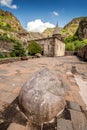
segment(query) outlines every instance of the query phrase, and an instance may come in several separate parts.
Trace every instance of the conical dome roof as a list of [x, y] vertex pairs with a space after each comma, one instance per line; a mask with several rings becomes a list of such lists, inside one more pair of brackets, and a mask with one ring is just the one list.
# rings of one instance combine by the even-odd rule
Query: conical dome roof
[[56, 27], [54, 29], [53, 35], [60, 34], [59, 27], [58, 28], [58, 23], [57, 21]]

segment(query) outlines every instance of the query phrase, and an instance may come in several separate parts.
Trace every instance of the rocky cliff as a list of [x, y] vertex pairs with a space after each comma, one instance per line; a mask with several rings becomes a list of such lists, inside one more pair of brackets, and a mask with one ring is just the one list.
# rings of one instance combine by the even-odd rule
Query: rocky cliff
[[75, 35], [78, 36], [78, 37], [80, 40], [87, 39], [87, 17], [83, 19], [82, 19], [79, 24], [79, 26], [77, 30]]
[[84, 46], [84, 47], [79, 50], [77, 55], [84, 60], [87, 61], [87, 45]]

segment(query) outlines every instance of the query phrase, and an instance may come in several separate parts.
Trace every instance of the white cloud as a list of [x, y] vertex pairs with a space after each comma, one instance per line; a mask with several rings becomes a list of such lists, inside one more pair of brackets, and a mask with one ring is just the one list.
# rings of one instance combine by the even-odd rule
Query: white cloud
[[54, 11], [53, 10], [53, 14], [56, 16], [60, 15], [59, 14], [58, 12]]
[[14, 3], [12, 6], [12, 1], [14, 0], [0, 0], [0, 5], [8, 7], [12, 9], [17, 9], [17, 7]]
[[27, 26], [27, 30], [33, 32], [38, 32], [42, 33], [46, 28], [52, 28], [56, 26], [48, 22], [44, 22], [40, 20], [42, 19], [37, 19], [34, 21], [28, 22]]

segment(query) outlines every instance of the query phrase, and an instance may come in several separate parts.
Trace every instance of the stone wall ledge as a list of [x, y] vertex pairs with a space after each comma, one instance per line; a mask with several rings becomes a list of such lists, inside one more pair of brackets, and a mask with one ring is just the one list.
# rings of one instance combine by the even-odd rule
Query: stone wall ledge
[[17, 57], [13, 58], [15, 57], [9, 58], [1, 58], [0, 60], [0, 64], [5, 64], [15, 62], [21, 61], [22, 59], [22, 61], [25, 60], [32, 59], [34, 57], [30, 56], [28, 57]]

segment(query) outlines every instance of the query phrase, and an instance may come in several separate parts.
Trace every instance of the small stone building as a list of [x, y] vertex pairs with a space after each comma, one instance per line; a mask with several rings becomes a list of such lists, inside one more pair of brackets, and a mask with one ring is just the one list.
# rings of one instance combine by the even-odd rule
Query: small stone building
[[34, 41], [35, 41], [41, 45], [42, 49], [42, 54], [45, 56], [53, 56], [51, 57], [56, 56], [64, 56], [65, 54], [65, 44], [63, 38], [62, 39], [60, 32], [59, 34], [59, 30], [58, 25], [57, 25], [54, 30], [53, 35], [49, 37], [49, 36], [44, 38], [36, 39], [29, 41], [27, 42], [30, 43]]

